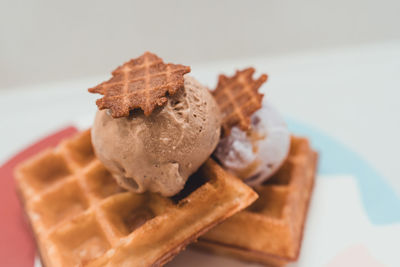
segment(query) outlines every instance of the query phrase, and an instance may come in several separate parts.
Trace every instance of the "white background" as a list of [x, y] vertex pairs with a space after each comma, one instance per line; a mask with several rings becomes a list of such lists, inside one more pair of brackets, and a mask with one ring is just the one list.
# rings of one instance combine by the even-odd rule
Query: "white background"
[[327, 48], [390, 40], [400, 37], [400, 1], [394, 0], [322, 0], [274, 0], [264, 1], [214, 0], [190, 1], [181, 0], [157, 1], [143, 1], [71, 0], [67, 1], [47, 0], [0, 0], [0, 90], [17, 86], [37, 84], [50, 81], [62, 81], [107, 73], [123, 62], [148, 50], [154, 51], [167, 60], [191, 64], [205, 62], [263, 56], [274, 56], [303, 51], [315, 51]]

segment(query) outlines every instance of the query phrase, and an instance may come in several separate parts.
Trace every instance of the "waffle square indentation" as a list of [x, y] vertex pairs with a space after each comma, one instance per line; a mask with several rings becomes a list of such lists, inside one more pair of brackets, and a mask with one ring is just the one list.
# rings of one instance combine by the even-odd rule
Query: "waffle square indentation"
[[66, 266], [80, 266], [84, 265], [92, 260], [101, 256], [111, 247], [103, 231], [97, 222], [93, 214], [85, 214], [77, 218], [65, 225], [64, 225], [51, 234], [50, 238], [54, 243], [58, 250]]
[[24, 182], [34, 189], [34, 190], [39, 191], [47, 187], [57, 181], [68, 176], [71, 172], [64, 157], [56, 153], [52, 152], [49, 152], [42, 155], [35, 161], [21, 167], [19, 170], [20, 173], [23, 177]]
[[129, 234], [156, 216], [159, 211], [155, 210], [149, 205], [146, 203], [150, 202], [148, 194], [132, 194], [128, 192], [113, 197], [113, 199], [105, 202], [102, 206], [102, 208], [105, 212], [107, 218], [113, 227], [113, 228], [117, 235], [121, 236], [125, 236]]
[[88, 208], [88, 201], [85, 196], [76, 180], [71, 180], [56, 189], [46, 193], [42, 195], [40, 199], [32, 203], [34, 212], [40, 219], [45, 226], [49, 227], [54, 225], [60, 222], [73, 217], [81, 213]]
[[117, 183], [108, 170], [100, 162], [94, 165], [87, 171], [85, 175], [87, 184], [91, 193], [97, 197], [97, 198], [102, 199], [117, 193], [123, 192], [123, 188], [119, 187]]
[[287, 207], [288, 188], [281, 186], [267, 186], [263, 187], [260, 187], [256, 190], [260, 197], [247, 209], [253, 212], [262, 214], [269, 217], [279, 218], [283, 218], [283, 212], [286, 205]]
[[87, 131], [75, 138], [68, 142], [66, 145], [69, 155], [74, 162], [79, 165], [82, 166], [86, 165], [95, 158], [93, 147], [91, 144], [91, 137], [90, 132], [88, 129]]

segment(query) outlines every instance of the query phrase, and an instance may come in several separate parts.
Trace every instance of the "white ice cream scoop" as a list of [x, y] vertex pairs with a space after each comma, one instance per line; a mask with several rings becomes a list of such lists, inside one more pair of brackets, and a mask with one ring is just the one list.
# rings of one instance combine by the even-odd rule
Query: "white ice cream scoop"
[[268, 102], [264, 101], [262, 108], [253, 114], [251, 118], [251, 127], [249, 131], [245, 132], [237, 127], [233, 127], [230, 135], [221, 139], [214, 153], [214, 155], [226, 169], [245, 181], [250, 185], [255, 185], [260, 184], [273, 175], [279, 168], [287, 157], [290, 146], [290, 134], [283, 118], [273, 106]]

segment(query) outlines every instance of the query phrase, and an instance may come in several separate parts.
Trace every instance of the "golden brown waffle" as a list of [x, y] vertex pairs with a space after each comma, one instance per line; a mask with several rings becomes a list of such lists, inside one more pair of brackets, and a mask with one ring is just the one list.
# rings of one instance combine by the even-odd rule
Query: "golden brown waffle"
[[95, 101], [100, 109], [110, 109], [111, 114], [114, 118], [128, 116], [133, 109], [140, 108], [143, 110], [145, 115], [150, 115], [156, 106], [161, 106], [167, 102], [166, 94], [173, 95], [184, 86], [184, 82], [183, 75], [190, 72], [190, 67], [172, 64], [171, 63], [165, 64], [161, 58], [149, 52], [145, 52], [142, 56], [131, 60], [118, 68], [112, 72], [113, 77], [109, 80], [89, 89], [89, 93], [101, 93], [104, 97]]
[[46, 267], [62, 266], [161, 266], [171, 259], [188, 244], [213, 226], [247, 206], [257, 198], [256, 193], [236, 178], [229, 175], [212, 160], [208, 160], [195, 176], [191, 177], [184, 190], [173, 198], [167, 198], [153, 193], [137, 194], [123, 191], [116, 183], [110, 174], [95, 156], [90, 140], [90, 131], [86, 131], [71, 139], [67, 140], [54, 149], [47, 150], [22, 164], [15, 173], [20, 194], [37, 242], [42, 261]]
[[255, 68], [248, 68], [241, 71], [237, 71], [234, 76], [228, 77], [224, 75], [220, 75], [216, 89], [212, 93], [221, 110], [222, 116], [222, 126], [224, 130], [224, 135], [229, 135], [231, 127], [238, 125], [244, 132], [248, 130], [250, 126], [250, 117], [256, 110], [260, 109], [263, 95], [258, 92], [259, 87], [267, 80], [267, 75], [263, 73], [256, 81], [252, 77], [255, 71]]
[[292, 137], [290, 153], [286, 161], [279, 171], [264, 184], [255, 188], [260, 198], [245, 210], [235, 215], [216, 227], [200, 238], [196, 246], [220, 254], [233, 256], [246, 261], [252, 261], [274, 266], [281, 266], [298, 259], [303, 233], [304, 225], [314, 182], [316, 172], [317, 154], [311, 148], [307, 139]]

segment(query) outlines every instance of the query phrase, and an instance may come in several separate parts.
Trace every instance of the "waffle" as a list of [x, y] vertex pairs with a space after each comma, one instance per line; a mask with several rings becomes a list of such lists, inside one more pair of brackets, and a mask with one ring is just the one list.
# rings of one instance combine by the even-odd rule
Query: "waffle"
[[243, 260], [257, 262], [272, 266], [282, 266], [292, 261], [296, 261], [299, 255], [303, 233], [304, 225], [314, 182], [316, 170], [317, 154], [310, 147], [307, 139], [292, 137], [289, 156], [279, 171], [264, 184], [255, 188], [260, 198], [246, 209], [230, 218], [201, 237], [196, 245], [200, 248], [220, 254], [232, 256]]
[[184, 82], [183, 75], [190, 72], [190, 67], [181, 65], [177, 65], [169, 63], [165, 64], [161, 58], [147, 51], [143, 55], [124, 64], [112, 72], [113, 77], [109, 80], [89, 89], [89, 92], [102, 94], [104, 97], [95, 101], [100, 109], [109, 109], [113, 118], [128, 116], [133, 109], [140, 108], [143, 110], [145, 115], [150, 115], [156, 106], [161, 106], [167, 102], [166, 94], [173, 95], [184, 86]]
[[263, 95], [258, 92], [259, 87], [267, 80], [267, 75], [263, 73], [256, 81], [252, 77], [255, 71], [255, 68], [248, 68], [241, 71], [237, 71], [234, 76], [228, 77], [224, 75], [220, 75], [216, 89], [212, 93], [221, 110], [222, 116], [222, 126], [224, 131], [224, 135], [229, 135], [231, 127], [238, 125], [243, 131], [247, 131], [251, 125], [250, 120], [251, 115], [257, 110], [261, 108]]
[[125, 191], [118, 186], [110, 174], [94, 155], [88, 130], [60, 144], [57, 148], [47, 150], [20, 165], [15, 172], [19, 192], [36, 239], [43, 264], [48, 267], [57, 266], [161, 266], [170, 260], [187, 245], [213, 226], [247, 206], [257, 198], [256, 193], [236, 178], [229, 175], [212, 160], [208, 160], [195, 175], [190, 178], [183, 191], [173, 198], [168, 198], [152, 193], [136, 194]]

